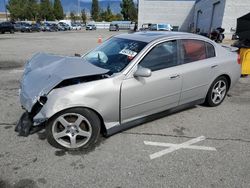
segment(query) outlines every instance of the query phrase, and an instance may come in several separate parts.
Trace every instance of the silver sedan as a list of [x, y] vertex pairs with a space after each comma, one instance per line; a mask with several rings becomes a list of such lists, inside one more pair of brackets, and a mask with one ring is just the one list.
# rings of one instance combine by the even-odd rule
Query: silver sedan
[[80, 57], [66, 57], [40, 53], [35, 55], [27, 62], [21, 83], [20, 96], [21, 105], [26, 111], [19, 120], [16, 130], [22, 136], [27, 136], [45, 126], [49, 143], [58, 148], [71, 149], [87, 148], [95, 144], [100, 134], [110, 135], [166, 113], [185, 108], [190, 105], [203, 104], [213, 107], [222, 103], [229, 89], [233, 87], [240, 77], [240, 66], [235, 48], [221, 46], [206, 38], [193, 34], [177, 32], [139, 32], [131, 34], [121, 34], [108, 40], [89, 53]]

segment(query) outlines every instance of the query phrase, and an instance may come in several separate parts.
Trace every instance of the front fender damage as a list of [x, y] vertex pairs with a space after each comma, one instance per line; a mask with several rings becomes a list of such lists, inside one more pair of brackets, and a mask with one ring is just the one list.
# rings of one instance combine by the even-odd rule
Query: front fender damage
[[20, 101], [22, 106], [26, 111], [21, 117], [16, 127], [16, 131], [22, 136], [26, 136], [35, 130], [33, 127], [41, 124], [47, 120], [45, 119], [41, 119], [34, 123], [34, 118], [42, 108], [44, 103], [46, 103], [46, 98], [51, 91], [56, 88], [65, 87], [72, 85], [91, 81], [106, 78], [106, 75], [108, 75], [109, 70], [101, 68], [91, 64], [82, 58], [70, 57], [57, 56], [49, 54], [38, 53], [32, 57], [30, 61], [26, 64], [23, 76], [21, 81], [20, 92]]
[[47, 101], [47, 97], [43, 96], [44, 97], [40, 97], [40, 98], [35, 104], [32, 108], [31, 112], [25, 111], [20, 118], [16, 126], [15, 131], [19, 133], [19, 136], [23, 136], [27, 137], [30, 133], [31, 134], [35, 133], [43, 129], [45, 126], [46, 119], [44, 118], [39, 121], [34, 121], [34, 117], [35, 117], [37, 113], [39, 113], [43, 106], [46, 102]]
[[33, 122], [32, 118], [28, 112], [24, 112], [20, 118], [16, 126], [15, 131], [19, 133], [19, 136], [23, 136], [26, 137], [31, 134], [35, 133], [43, 129], [44, 129], [45, 125], [44, 123], [43, 123], [38, 126], [33, 126]]
[[[43, 113], [41, 113], [43, 107], [46, 103], [48, 99], [49, 95], [45, 96], [44, 95], [39, 97], [37, 101], [33, 106], [30, 112], [28, 111], [24, 112], [20, 118], [16, 126], [15, 131], [19, 133], [19, 136], [23, 136], [27, 137], [28, 135], [33, 134], [45, 128], [46, 123], [48, 119], [46, 117]], [[110, 76], [108, 75], [95, 75], [91, 76], [88, 76], [63, 80], [62, 82], [61, 82], [56, 86], [51, 91], [58, 88], [61, 88], [73, 85], [89, 82], [107, 78]]]

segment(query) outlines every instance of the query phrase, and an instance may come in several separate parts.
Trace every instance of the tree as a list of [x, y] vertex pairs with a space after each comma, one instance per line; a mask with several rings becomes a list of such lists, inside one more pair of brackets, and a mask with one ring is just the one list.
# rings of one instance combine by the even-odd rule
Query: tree
[[7, 6], [7, 8], [9, 11], [11, 15], [11, 19], [14, 20], [26, 20], [24, 19], [32, 20], [36, 20], [36, 19], [38, 15], [38, 4], [36, 0], [9, 0], [9, 2]]
[[99, 16], [99, 5], [98, 0], [92, 0], [91, 15], [93, 20], [98, 20]]
[[44, 20], [44, 19], [47, 20], [53, 20], [55, 19], [53, 9], [51, 4], [49, 0], [41, 0], [40, 7], [40, 18]]
[[123, 18], [123, 16], [119, 13], [114, 16], [114, 20], [122, 20]]
[[137, 8], [136, 8], [134, 3], [133, 0], [122, 0], [121, 4], [120, 5], [121, 9], [121, 13], [123, 16], [123, 18], [124, 20], [137, 21]]
[[86, 24], [86, 22], [87, 18], [86, 13], [84, 8], [81, 12], [81, 16], [82, 22]]
[[112, 11], [110, 7], [110, 5], [108, 5], [106, 12], [106, 17], [105, 21], [109, 21], [108, 22], [112, 21], [113, 17], [113, 15]]
[[37, 0], [27, 0], [25, 8], [25, 10], [26, 16], [25, 14], [26, 19], [31, 20], [37, 20], [38, 14], [39, 6], [37, 2]]
[[10, 16], [12, 20], [14, 20], [21, 19], [21, 20], [25, 19], [24, 12], [24, 1], [22, 0], [9, 0], [9, 2], [7, 6], [6, 6], [9, 12], [10, 12]]
[[113, 14], [111, 9], [110, 6], [111, 5], [108, 5], [106, 10], [105, 11], [101, 10], [100, 12], [99, 19], [97, 20], [101, 21], [105, 21], [110, 22], [116, 20], [116, 15]]
[[71, 11], [70, 14], [70, 18], [72, 22], [75, 22], [77, 19], [76, 13], [73, 11]]
[[64, 14], [63, 9], [61, 4], [61, 0], [55, 0], [54, 3], [54, 13], [55, 19], [60, 20], [64, 18]]

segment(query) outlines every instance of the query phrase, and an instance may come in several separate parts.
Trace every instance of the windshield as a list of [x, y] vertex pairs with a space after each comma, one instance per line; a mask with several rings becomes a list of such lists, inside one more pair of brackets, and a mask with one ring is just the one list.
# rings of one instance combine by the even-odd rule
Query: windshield
[[144, 42], [125, 39], [119, 38], [114, 37], [104, 43], [103, 44], [92, 51], [85, 56], [84, 55], [84, 59], [94, 65], [102, 68], [107, 69], [112, 73], [116, 73], [122, 71], [131, 61], [146, 45], [147, 43]]

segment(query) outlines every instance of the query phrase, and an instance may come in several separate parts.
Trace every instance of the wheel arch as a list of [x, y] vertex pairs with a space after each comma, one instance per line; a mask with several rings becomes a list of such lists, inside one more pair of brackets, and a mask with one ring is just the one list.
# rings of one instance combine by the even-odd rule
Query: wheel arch
[[94, 109], [90, 108], [91, 107], [81, 106], [75, 106], [73, 107], [69, 107], [59, 111], [54, 114], [50, 117], [49, 117], [47, 121], [48, 121], [57, 115], [63, 112], [64, 111], [71, 109], [78, 108], [87, 109], [95, 113], [98, 117], [100, 121], [101, 125], [101, 134], [104, 135], [106, 134], [107, 130], [105, 125], [104, 120], [100, 113]]
[[227, 74], [222, 74], [218, 76], [214, 79], [212, 81], [209, 85], [209, 87], [206, 93], [205, 102], [203, 103], [207, 106], [209, 106], [208, 103], [208, 98], [210, 89], [213, 85], [213, 84], [217, 79], [221, 78], [225, 78], [227, 81], [228, 85], [227, 92], [230, 88], [231, 84], [231, 79], [229, 75]]
[[228, 82], [228, 91], [230, 89], [231, 85], [231, 78], [228, 74], [225, 73], [221, 74], [217, 76], [210, 82], [208, 86], [209, 86], [207, 89], [206, 96], [208, 92], [214, 81], [219, 78], [222, 77], [226, 78], [226, 79]]
[[223, 74], [219, 76], [215, 79], [215, 80], [220, 77], [225, 77], [228, 83], [228, 91], [230, 89], [231, 85], [231, 79], [229, 75], [227, 74]]

